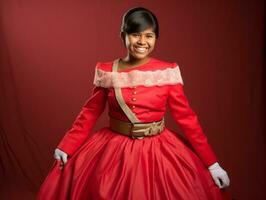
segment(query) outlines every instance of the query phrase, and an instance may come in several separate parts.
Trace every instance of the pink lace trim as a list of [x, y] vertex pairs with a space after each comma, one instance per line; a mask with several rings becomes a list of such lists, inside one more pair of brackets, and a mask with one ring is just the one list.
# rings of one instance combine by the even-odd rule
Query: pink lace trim
[[94, 85], [106, 88], [113, 87], [118, 87], [122, 88], [125, 87], [129, 87], [140, 86], [140, 85], [149, 87], [156, 86], [169, 85], [173, 85], [179, 83], [183, 84], [183, 82], [178, 64], [176, 67], [172, 68], [167, 68], [162, 70], [148, 71], [133, 70], [128, 72], [107, 72], [105, 71], [100, 69], [96, 69], [95, 73], [94, 82], [93, 80]]

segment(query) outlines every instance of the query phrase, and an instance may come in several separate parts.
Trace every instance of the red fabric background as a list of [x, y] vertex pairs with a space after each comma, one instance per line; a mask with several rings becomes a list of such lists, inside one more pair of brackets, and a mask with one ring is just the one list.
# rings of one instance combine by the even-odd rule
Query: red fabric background
[[[198, 115], [206, 134], [218, 157], [222, 166], [227, 170], [231, 179], [230, 189], [235, 199], [265, 199], [265, 173], [265, 125], [265, 91], [264, 47], [265, 8], [263, 1], [178, 1], [174, 0], [156, 1], [91, 1], [70, 1], [2, 0], [0, 6], [0, 45], [1, 51], [0, 74], [0, 193], [2, 199], [32, 199], [52, 164], [54, 148], [71, 125], [91, 91], [96, 61], [106, 61], [125, 56], [125, 50], [119, 38], [119, 32], [122, 15], [131, 6], [143, 6], [149, 8], [158, 16], [161, 34], [153, 57], [179, 63], [185, 86], [184, 86], [191, 105]], [[107, 123], [106, 111], [95, 126], [94, 131]], [[167, 116], [167, 126], [173, 129], [178, 129], [168, 111]]]

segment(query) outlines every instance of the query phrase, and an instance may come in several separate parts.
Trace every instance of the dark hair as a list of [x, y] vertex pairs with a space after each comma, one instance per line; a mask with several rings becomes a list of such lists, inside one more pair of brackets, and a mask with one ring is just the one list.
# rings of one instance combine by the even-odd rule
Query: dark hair
[[152, 12], [145, 8], [141, 7], [134, 7], [136, 8], [129, 9], [123, 16], [122, 24], [121, 29], [121, 33], [125, 32], [126, 33], [130, 34], [131, 33], [137, 33], [142, 31], [148, 28], [152, 28], [157, 38], [159, 37], [159, 25], [156, 17]]

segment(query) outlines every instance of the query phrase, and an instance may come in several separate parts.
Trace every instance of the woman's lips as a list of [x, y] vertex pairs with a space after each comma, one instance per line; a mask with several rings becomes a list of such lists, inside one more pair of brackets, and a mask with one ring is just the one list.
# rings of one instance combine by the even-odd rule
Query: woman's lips
[[140, 53], [145, 53], [146, 52], [148, 48], [146, 47], [134, 47], [135, 50]]

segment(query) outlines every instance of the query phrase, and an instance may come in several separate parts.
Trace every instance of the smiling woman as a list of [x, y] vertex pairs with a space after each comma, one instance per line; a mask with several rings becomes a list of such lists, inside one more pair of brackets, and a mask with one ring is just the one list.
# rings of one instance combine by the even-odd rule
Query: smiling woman
[[128, 50], [128, 57], [124, 59], [126, 60], [124, 61], [128, 61], [133, 59], [136, 60], [141, 60], [144, 62], [145, 62], [145, 58], [148, 58], [148, 56], [153, 50], [155, 46], [155, 44], [156, 38], [152, 28], [148, 28], [143, 31], [138, 33], [129, 33], [131, 34], [123, 33], [122, 31], [122, 37], [124, 40], [125, 45]]
[[126, 48], [128, 52], [127, 57], [124, 58], [119, 66], [130, 67], [127, 65], [139, 65], [145, 63], [149, 59], [148, 55], [152, 52], [155, 46], [156, 40], [159, 36], [159, 27], [157, 19], [153, 13], [147, 10], [143, 9], [135, 8], [137, 9], [132, 9], [125, 14], [123, 18], [121, 29], [121, 37]]
[[[180, 69], [178, 64], [159, 60], [150, 56], [155, 47], [156, 41], [159, 36], [159, 27], [155, 15], [150, 11], [144, 8], [138, 7], [127, 11], [123, 18], [121, 33], [122, 41], [127, 50], [126, 56], [109, 62], [98, 63], [95, 69], [94, 86], [92, 95], [84, 105], [71, 128], [65, 135], [55, 150], [54, 156], [57, 160], [40, 189], [37, 199], [42, 200], [81, 200], [85, 199], [96, 200], [163, 200], [177, 199], [182, 200], [222, 200], [225, 190], [220, 190], [229, 186], [229, 179], [226, 172], [221, 167], [202, 129], [197, 116], [190, 106], [183, 90], [183, 82]], [[189, 141], [190, 146], [184, 143], [177, 132], [172, 131], [165, 127], [164, 118], [167, 104], [175, 121]], [[92, 137], [88, 138], [88, 134], [105, 108], [107, 101], [109, 106], [109, 126], [102, 128], [94, 133]]]

